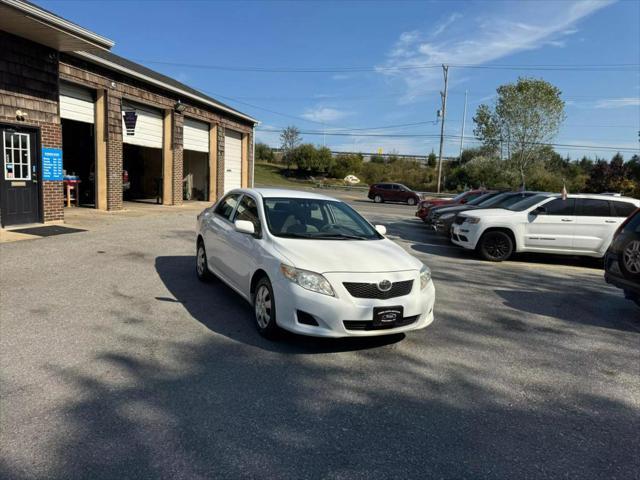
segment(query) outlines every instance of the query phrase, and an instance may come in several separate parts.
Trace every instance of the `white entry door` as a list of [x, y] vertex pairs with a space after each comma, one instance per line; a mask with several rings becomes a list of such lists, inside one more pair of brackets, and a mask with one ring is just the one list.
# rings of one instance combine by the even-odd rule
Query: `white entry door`
[[224, 169], [224, 193], [232, 189], [241, 187], [242, 151], [242, 133], [227, 129], [225, 131]]

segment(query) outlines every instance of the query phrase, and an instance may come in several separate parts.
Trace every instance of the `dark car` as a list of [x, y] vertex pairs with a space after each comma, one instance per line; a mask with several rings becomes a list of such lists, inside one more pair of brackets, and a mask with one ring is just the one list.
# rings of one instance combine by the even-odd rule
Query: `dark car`
[[479, 190], [471, 190], [463, 192], [452, 198], [438, 198], [421, 201], [415, 215], [425, 221], [431, 209], [437, 207], [446, 205], [449, 206], [465, 204], [488, 192], [485, 190], [477, 189]]
[[433, 228], [437, 231], [448, 235], [458, 213], [470, 210], [493, 208], [505, 208], [527, 197], [544, 192], [536, 192], [526, 191], [524, 192], [498, 192], [478, 198], [479, 202], [475, 201], [464, 205], [449, 207], [436, 211], [432, 223]]
[[377, 203], [388, 202], [397, 202], [406, 203], [409, 205], [415, 205], [420, 201], [420, 197], [418, 194], [402, 184], [394, 183], [378, 183], [370, 186], [368, 197], [370, 199]]
[[424, 218], [424, 222], [430, 227], [434, 226], [435, 222], [441, 215], [451, 211], [456, 211], [477, 205], [499, 194], [501, 192], [492, 191], [488, 191], [483, 194], [463, 204], [447, 204], [436, 206], [432, 206], [429, 210], [428, 215]]
[[606, 282], [614, 285], [623, 290], [626, 298], [633, 300], [640, 306], [640, 209], [637, 209], [622, 223], [616, 232], [610, 246], [605, 255], [605, 278]]

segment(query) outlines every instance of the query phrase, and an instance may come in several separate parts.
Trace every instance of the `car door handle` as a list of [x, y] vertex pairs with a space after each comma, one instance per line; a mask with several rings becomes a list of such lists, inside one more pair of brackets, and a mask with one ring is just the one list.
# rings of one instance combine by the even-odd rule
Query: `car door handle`
[[574, 220], [570, 219], [561, 219], [562, 222], [571, 222]]
[[614, 220], [605, 220], [605, 223], [618, 223]]

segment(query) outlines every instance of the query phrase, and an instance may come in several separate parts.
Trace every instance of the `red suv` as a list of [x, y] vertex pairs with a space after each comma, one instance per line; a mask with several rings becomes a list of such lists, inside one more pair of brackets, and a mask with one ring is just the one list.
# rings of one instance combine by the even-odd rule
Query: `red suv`
[[466, 204], [468, 202], [488, 192], [487, 191], [478, 189], [479, 190], [471, 190], [463, 192], [452, 198], [448, 199], [437, 198], [421, 201], [415, 215], [425, 221], [431, 208], [438, 206], [451, 205], [449, 206]]
[[418, 194], [402, 184], [394, 183], [378, 183], [370, 186], [368, 197], [370, 199], [377, 203], [381, 203], [386, 201], [407, 203], [409, 205], [416, 205], [421, 199]]

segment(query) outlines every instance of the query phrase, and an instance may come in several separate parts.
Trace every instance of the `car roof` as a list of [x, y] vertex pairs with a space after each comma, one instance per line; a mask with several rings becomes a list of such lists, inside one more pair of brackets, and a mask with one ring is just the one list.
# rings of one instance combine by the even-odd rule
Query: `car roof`
[[[606, 194], [592, 194], [578, 193], [574, 194], [568, 193], [567, 198], [597, 199], [611, 201], [628, 201], [636, 204], [640, 204], [640, 200], [631, 197], [621, 196], [614, 196]], [[561, 194], [555, 193], [548, 196], [557, 197], [561, 197]]]
[[234, 192], [243, 193], [248, 193], [260, 196], [264, 198], [290, 198], [313, 199], [320, 200], [341, 201], [329, 196], [308, 191], [297, 190], [281, 188], [249, 188], [247, 189], [235, 189]]

